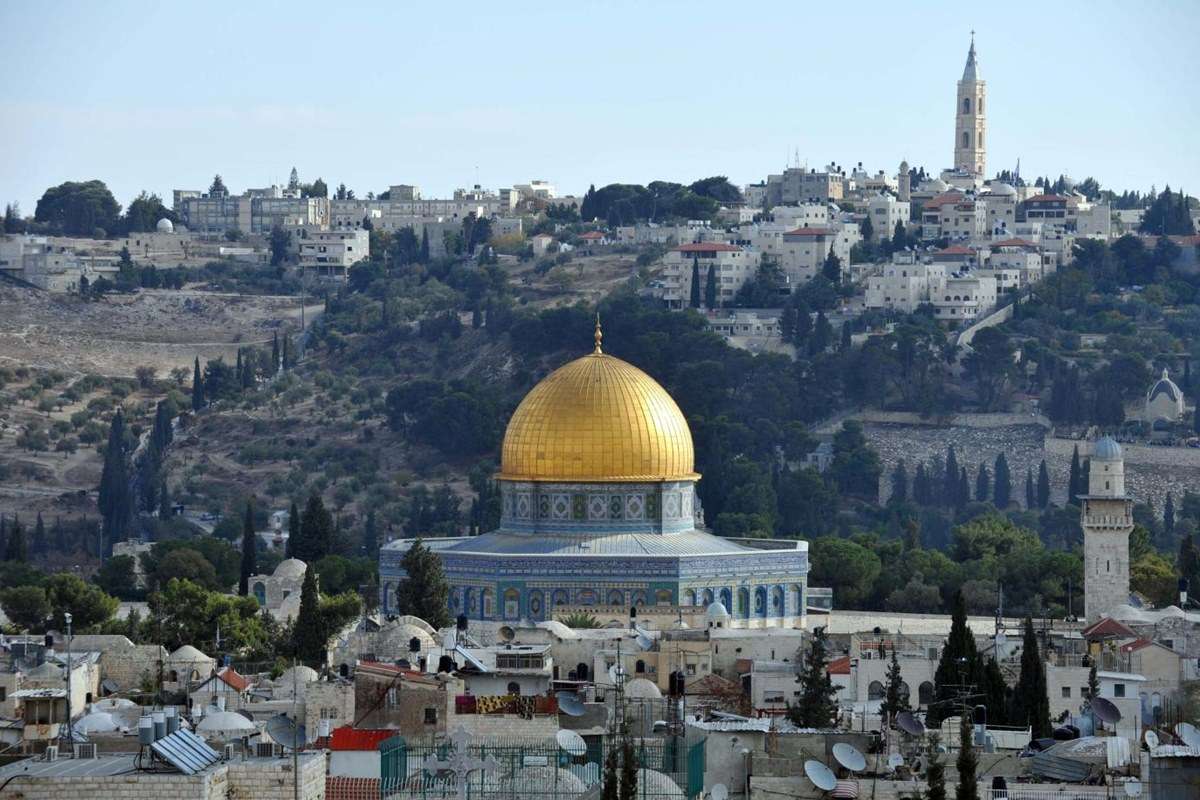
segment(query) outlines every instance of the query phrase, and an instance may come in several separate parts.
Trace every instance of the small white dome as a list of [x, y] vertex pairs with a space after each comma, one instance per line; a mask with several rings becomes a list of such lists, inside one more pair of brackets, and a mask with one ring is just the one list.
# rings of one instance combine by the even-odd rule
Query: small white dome
[[715, 601], [707, 607], [706, 614], [706, 618], [711, 621], [727, 619], [731, 616], [723, 603], [719, 601]]
[[226, 736], [237, 737], [257, 730], [257, 726], [243, 715], [229, 711], [215, 711], [204, 715], [196, 726], [195, 730], [206, 737], [220, 738]]
[[1015, 187], [1005, 182], [992, 182], [988, 187], [991, 193], [995, 195], [1012, 196], [1017, 194]]
[[940, 193], [946, 191], [950, 188], [949, 184], [939, 178], [932, 178], [923, 183], [921, 187], [922, 189]]
[[662, 697], [661, 691], [657, 685], [645, 678], [635, 678], [627, 683], [625, 687], [625, 695], [630, 698], [641, 699], [657, 699]]
[[289, 558], [279, 563], [273, 573], [273, 577], [287, 579], [302, 579], [307, 569], [307, 563], [294, 558]]
[[286, 670], [274, 681], [274, 686], [289, 690], [294, 684], [301, 685], [317, 681], [319, 677], [318, 673], [313, 669], [304, 665], [300, 665]]
[[213, 659], [191, 645], [184, 644], [166, 658], [168, 662], [194, 662], [213, 661]]
[[174, 224], [170, 219], [162, 218], [156, 223], [156, 230], [161, 233], [170, 233], [174, 232]]

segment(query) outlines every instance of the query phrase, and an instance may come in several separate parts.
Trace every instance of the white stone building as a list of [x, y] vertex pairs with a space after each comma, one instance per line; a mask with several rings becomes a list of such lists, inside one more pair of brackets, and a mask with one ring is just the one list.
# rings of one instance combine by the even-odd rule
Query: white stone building
[[973, 321], [989, 312], [996, 305], [997, 291], [995, 278], [970, 272], [949, 274], [939, 293], [934, 295], [933, 303], [938, 319], [953, 321]]
[[882, 272], [868, 278], [864, 305], [869, 309], [885, 309], [911, 313], [920, 305], [933, 302], [934, 297], [943, 295], [946, 278], [946, 266], [923, 260], [912, 253], [895, 253], [891, 263], [883, 265]]
[[729, 304], [744, 283], [755, 276], [760, 260], [760, 253], [754, 249], [718, 242], [700, 242], [682, 245], [673, 249], [664, 256], [664, 300], [670, 308], [678, 309], [688, 307], [691, 300], [692, 270], [693, 264], [699, 264], [700, 296], [703, 305], [708, 271], [712, 268], [716, 279], [717, 305]]
[[1160, 378], [1148, 390], [1142, 417], [1148, 423], [1153, 424], [1166, 422], [1171, 423], [1181, 420], [1185, 412], [1185, 402], [1182, 390], [1170, 379], [1168, 370], [1164, 369]]
[[369, 256], [369, 232], [361, 228], [349, 230], [329, 230], [305, 229], [304, 234], [299, 241], [299, 266], [303, 269], [310, 269], [320, 274], [339, 277], [345, 277], [350, 267]]
[[1133, 501], [1125, 495], [1123, 456], [1120, 444], [1106, 436], [1097, 441], [1093, 448], [1090, 461], [1088, 494], [1082, 498], [1082, 524], [1084, 539], [1084, 565], [1085, 619], [1090, 622], [1110, 614], [1114, 609], [1129, 602], [1130, 588], [1129, 536], [1134, 527], [1132, 510]]

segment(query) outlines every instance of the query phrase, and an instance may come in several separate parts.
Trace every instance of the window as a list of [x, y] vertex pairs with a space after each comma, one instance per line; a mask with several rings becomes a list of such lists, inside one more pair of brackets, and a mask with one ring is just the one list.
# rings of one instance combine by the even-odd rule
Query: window
[[390, 708], [396, 708], [399, 704], [399, 692], [397, 687], [390, 687], [387, 692], [387, 706]]
[[426, 707], [424, 710], [424, 724], [436, 724], [438, 720], [437, 707]]
[[969, 132], [964, 131], [962, 134], [962, 148], [970, 148], [969, 139]]
[[885, 690], [883, 684], [878, 681], [873, 681], [869, 684], [868, 691], [868, 700], [871, 701], [883, 700], [885, 696]]
[[764, 692], [763, 702], [770, 704], [781, 704], [785, 702], [783, 691], [768, 691], [770, 692]]
[[1063, 699], [1071, 699], [1071, 687], [1067, 686], [1063, 686], [1061, 690], [1061, 695]]
[[962, 114], [970, 114], [970, 105], [971, 103], [970, 98], [963, 98], [963, 105]]
[[1125, 684], [1121, 683], [1114, 683], [1114, 697], [1122, 698], [1126, 696], [1126, 689]]
[[514, 681], [507, 684], [507, 693], [511, 695], [515, 695], [519, 696], [521, 694], [521, 690], [520, 685]]

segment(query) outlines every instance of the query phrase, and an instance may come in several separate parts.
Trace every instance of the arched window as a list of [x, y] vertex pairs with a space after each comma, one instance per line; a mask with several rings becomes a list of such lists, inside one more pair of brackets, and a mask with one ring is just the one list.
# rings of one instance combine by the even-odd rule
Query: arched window
[[970, 147], [970, 136], [969, 132], [965, 131], [962, 134], [962, 148], [966, 149]]
[[507, 694], [512, 695], [521, 696], [521, 687], [516, 681], [507, 683]]
[[587, 663], [579, 662], [576, 667], [575, 670], [578, 680], [583, 681], [587, 681], [590, 671]]
[[656, 605], [671, 605], [672, 601], [672, 594], [670, 590], [666, 589], [660, 589], [655, 592], [655, 599]]
[[519, 618], [520, 614], [520, 591], [514, 588], [510, 588], [504, 591], [504, 615], [505, 619], [513, 620]]
[[782, 587], [777, 586], [772, 590], [771, 605], [771, 612], [773, 616], [780, 617], [785, 616], [784, 599], [784, 592]]
[[643, 659], [638, 659], [635, 664], [635, 674], [644, 674], [646, 670], [646, 665]]
[[712, 604], [714, 598], [713, 591], [710, 587], [710, 589], [705, 589], [703, 594], [704, 602], [705, 607]]
[[[392, 611], [393, 592], [393, 584], [390, 582], [384, 585], [383, 600], [382, 599], [383, 610], [386, 615]], [[255, 585], [255, 593], [257, 598], [258, 592], [258, 586], [262, 584]], [[265, 603], [265, 586], [264, 588], [264, 600], [260, 600], [260, 604]]]
[[970, 114], [970, 110], [971, 102], [970, 98], [963, 98], [962, 109], [962, 114]]
[[977, 106], [978, 113], [982, 115], [984, 112], [984, 97], [980, 97]]
[[[264, 583], [260, 581], [255, 583], [253, 587], [253, 593], [259, 605], [262, 606], [266, 604], [266, 588]], [[390, 584], [387, 585], [390, 589]], [[385, 606], [385, 611], [387, 610]]]
[[755, 611], [756, 615], [765, 617], [767, 614], [767, 591], [765, 587], [757, 587], [755, 594]]
[[977, 143], [979, 148], [984, 148], [984, 133], [980, 131], [977, 135]]
[[175, 670], [171, 670], [169, 674], [169, 681], [174, 683], [178, 683], [178, 672]]
[[491, 619], [495, 613], [495, 595], [493, 590], [489, 587], [484, 589], [481, 594], [481, 617], [484, 619]]
[[928, 706], [934, 702], [934, 687], [932, 682], [926, 681], [920, 684], [918, 688], [918, 704], [921, 706]]
[[690, 589], [685, 591], [683, 599], [683, 605], [690, 606], [696, 605], [696, 592]]
[[751, 607], [750, 600], [750, 594], [748, 588], [743, 587], [738, 590], [738, 609], [737, 613], [743, 618], [749, 619]]
[[719, 593], [720, 600], [728, 612], [733, 613], [732, 602], [732, 594], [730, 588], [722, 588]]
[[877, 701], [885, 699], [885, 690], [883, 684], [878, 681], [873, 681], [869, 684], [868, 691], [868, 701]]

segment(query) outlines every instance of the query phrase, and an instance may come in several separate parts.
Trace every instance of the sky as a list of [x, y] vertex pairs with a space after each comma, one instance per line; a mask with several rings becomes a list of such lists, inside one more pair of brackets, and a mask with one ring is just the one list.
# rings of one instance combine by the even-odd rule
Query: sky
[[342, 181], [360, 196], [401, 183], [418, 184], [426, 197], [442, 197], [461, 186], [498, 187], [544, 178], [566, 195], [611, 182], [679, 181], [724, 174], [739, 185], [759, 181], [795, 162], [815, 168], [831, 162], [893, 172], [902, 158], [934, 172], [952, 164], [954, 97], [973, 29], [988, 100], [988, 172], [1020, 165], [1023, 177], [1065, 174], [1120, 190], [1169, 185], [1200, 195], [1200, 2], [1055, 2], [777, 3], [635, 2], [455, 3], [270, 1], [182, 3], [0, 0], [0, 202], [18, 201], [29, 215], [45, 188], [67, 180], [102, 179], [124, 206], [142, 189], [170, 198], [172, 188], [206, 189], [217, 172], [233, 191], [285, 182], [293, 165], [305, 182], [321, 176], [332, 188]]

